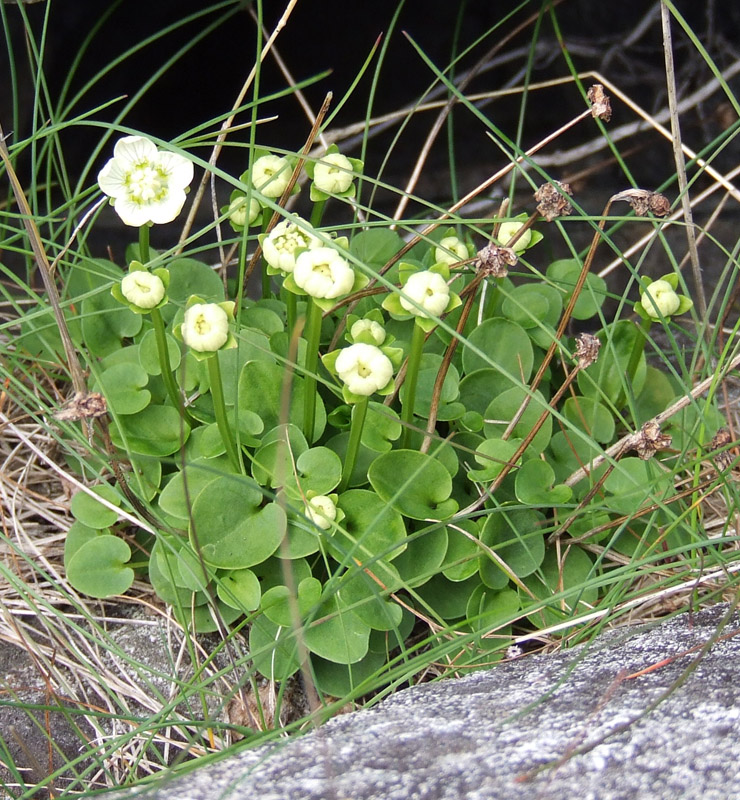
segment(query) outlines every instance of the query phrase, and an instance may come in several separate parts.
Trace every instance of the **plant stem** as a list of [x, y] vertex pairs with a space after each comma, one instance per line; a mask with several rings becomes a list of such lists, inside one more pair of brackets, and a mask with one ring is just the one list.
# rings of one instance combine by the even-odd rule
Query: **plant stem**
[[[635, 377], [640, 360], [644, 350], [648, 333], [652, 323], [651, 319], [645, 319], [641, 317], [638, 329], [638, 334], [635, 339], [626, 372], [626, 378], [630, 387], [633, 386]], [[622, 390], [619, 394], [616, 405], [617, 410], [624, 404], [627, 398], [626, 391]]]
[[211, 394], [213, 399], [214, 409], [217, 424], [228, 455], [237, 472], [241, 473], [244, 469], [227, 420], [218, 353], [214, 353], [211, 357], [207, 359]]
[[401, 419], [404, 429], [402, 448], [407, 448], [411, 432], [411, 428], [419, 367], [425, 339], [425, 332], [419, 325], [414, 324], [405, 380], [405, 391]]
[[284, 289], [281, 289], [281, 294], [286, 305], [286, 313], [287, 325], [286, 329], [289, 335], [293, 335], [297, 319], [297, 297], [294, 293]]
[[305, 366], [304, 401], [304, 433], [309, 444], [313, 441], [316, 392], [316, 384], [319, 354], [322, 314], [320, 307], [316, 305], [312, 297], [307, 297], [307, 314], [305, 335], [307, 343]]
[[150, 249], [149, 247], [150, 237], [149, 225], [145, 224], [139, 227], [139, 257], [142, 264], [145, 265], [149, 260], [149, 255]]
[[326, 204], [326, 200], [320, 200], [315, 203], [312, 210], [310, 221], [310, 223], [313, 228], [317, 228], [320, 226]]
[[158, 308], [153, 308], [150, 313], [156, 340], [161, 373], [167, 392], [172, 403], [185, 421], [192, 426], [194, 421], [184, 406], [183, 399], [173, 375], [170, 359], [164, 321]]
[[350, 434], [342, 472], [342, 475], [338, 490], [341, 493], [347, 489], [355, 466], [360, 445], [362, 432], [370, 398], [366, 397], [354, 405], [352, 412]]

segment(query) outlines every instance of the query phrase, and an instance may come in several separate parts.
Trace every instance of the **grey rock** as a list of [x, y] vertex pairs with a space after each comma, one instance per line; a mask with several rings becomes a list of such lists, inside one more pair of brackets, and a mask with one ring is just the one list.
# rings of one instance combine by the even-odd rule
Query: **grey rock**
[[[491, 800], [526, 797], [541, 800], [612, 800], [701, 798], [705, 800], [740, 799], [740, 639], [728, 635], [738, 623], [735, 617], [701, 659], [700, 648], [714, 637], [728, 606], [719, 605], [694, 615], [685, 613], [656, 625], [624, 629], [603, 635], [591, 644], [549, 655], [533, 655], [502, 664], [489, 671], [400, 691], [375, 707], [339, 717], [303, 737], [244, 751], [175, 779], [164, 778], [152, 786], [115, 795], [119, 798], [136, 796], [140, 800], [207, 800], [252, 797], [264, 800]], [[653, 669], [636, 677], [627, 677], [655, 665]]]

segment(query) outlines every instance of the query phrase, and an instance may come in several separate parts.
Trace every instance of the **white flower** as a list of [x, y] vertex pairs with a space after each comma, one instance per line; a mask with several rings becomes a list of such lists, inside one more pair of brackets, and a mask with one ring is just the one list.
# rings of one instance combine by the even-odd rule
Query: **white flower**
[[287, 187], [293, 171], [290, 163], [286, 158], [273, 155], [263, 155], [255, 161], [250, 172], [250, 180], [255, 188], [266, 197], [273, 198], [280, 197]]
[[234, 225], [238, 227], [244, 227], [248, 225], [252, 225], [257, 219], [261, 211], [261, 206], [255, 198], [251, 198], [248, 209], [249, 213], [247, 213], [247, 205], [245, 196], [240, 196], [231, 201], [227, 213], [229, 218]]
[[206, 304], [195, 304], [186, 309], [181, 329], [181, 336], [186, 345], [199, 352], [214, 352], [218, 350], [226, 343], [229, 333], [228, 326], [229, 322], [227, 313], [220, 305], [213, 303]]
[[[408, 312], [416, 316], [425, 317], [437, 317], [443, 313], [449, 302], [450, 294], [449, 287], [441, 274], [430, 271], [420, 271], [412, 274], [407, 281], [402, 290], [402, 294], [399, 299], [402, 307]], [[425, 310], [422, 311], [410, 301], [413, 301]]]
[[347, 157], [339, 153], [330, 153], [316, 163], [314, 169], [314, 185], [321, 191], [331, 194], [340, 194], [347, 191], [352, 183], [353, 177], [353, 165]]
[[158, 150], [152, 141], [140, 136], [126, 136], [118, 141], [114, 148], [114, 157], [107, 162], [98, 175], [98, 183], [103, 192], [114, 200], [114, 207], [124, 224], [139, 227], [150, 222], [160, 224], [170, 222], [180, 213], [186, 197], [185, 190], [193, 179], [193, 165], [189, 160], [178, 154]]
[[[509, 240], [515, 236], [524, 223], [513, 221], [502, 223], [499, 229], [498, 239], [503, 246], [508, 246]], [[532, 236], [531, 229], [527, 229], [513, 245], [511, 249], [517, 254], [523, 252], [529, 246]]]
[[318, 495], [309, 499], [305, 511], [305, 516], [313, 522], [317, 526], [323, 530], [330, 529], [332, 522], [337, 518], [337, 509], [335, 504], [330, 497], [323, 495]]
[[363, 396], [368, 396], [388, 385], [393, 375], [393, 366], [390, 360], [378, 347], [361, 343], [357, 343], [341, 350], [335, 361], [335, 369], [339, 377], [353, 394]]
[[678, 295], [671, 285], [666, 280], [656, 280], [651, 283], [645, 288], [641, 302], [642, 306], [647, 314], [653, 319], [660, 319], [661, 316], [665, 318], [670, 316], [678, 310], [681, 303]]
[[339, 297], [348, 293], [354, 285], [355, 275], [348, 263], [337, 251], [329, 247], [319, 247], [303, 252], [297, 257], [293, 277], [296, 285], [312, 297], [322, 299], [330, 299]]
[[[455, 235], [442, 238], [435, 250], [435, 262], [442, 262], [451, 265], [468, 258], [468, 251], [466, 245]], [[446, 251], [452, 251], [453, 255]]]
[[352, 326], [350, 330], [350, 334], [353, 340], [357, 340], [363, 333], [368, 333], [376, 345], [381, 346], [385, 340], [386, 334], [384, 327], [378, 321], [367, 319], [358, 319]]
[[151, 309], [158, 305], [162, 300], [165, 294], [165, 286], [160, 277], [143, 270], [135, 270], [127, 274], [121, 281], [121, 293], [128, 302], [143, 309]]
[[262, 244], [264, 258], [270, 266], [286, 273], [293, 272], [296, 262], [296, 250], [301, 249], [309, 249], [317, 247], [321, 242], [312, 232], [311, 226], [306, 222], [298, 224], [288, 220], [284, 220], [276, 225], [265, 239]]

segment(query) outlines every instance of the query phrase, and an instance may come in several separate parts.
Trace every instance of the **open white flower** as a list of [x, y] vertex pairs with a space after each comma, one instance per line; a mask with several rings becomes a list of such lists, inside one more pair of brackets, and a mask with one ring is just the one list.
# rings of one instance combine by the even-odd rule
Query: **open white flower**
[[[499, 229], [498, 239], [503, 246], [508, 246], [509, 239], [513, 238], [522, 227], [524, 223], [513, 221], [502, 223]], [[512, 245], [511, 249], [517, 254], [522, 252], [529, 246], [532, 236], [531, 229], [527, 229], [516, 242]]]
[[232, 200], [228, 208], [227, 214], [232, 223], [236, 226], [242, 228], [255, 223], [261, 211], [261, 206], [255, 198], [250, 198], [249, 206], [247, 206], [246, 196], [240, 196]]
[[[437, 272], [427, 271], [412, 273], [402, 290], [402, 294], [399, 299], [403, 309], [416, 316], [423, 317], [438, 317], [443, 313], [449, 303], [450, 295], [450, 290], [443, 276]], [[423, 311], [411, 302], [412, 301], [422, 307]]]
[[183, 322], [180, 331], [182, 338], [186, 345], [199, 352], [214, 352], [220, 349], [227, 341], [229, 334], [229, 322], [227, 313], [221, 306], [215, 303], [201, 304], [197, 303], [186, 309]]
[[661, 316], [665, 318], [670, 316], [676, 312], [681, 304], [680, 298], [670, 283], [664, 280], [655, 280], [646, 287], [641, 300], [641, 304], [647, 314], [653, 319], [658, 320]]
[[323, 530], [329, 529], [337, 516], [337, 507], [330, 497], [323, 495], [318, 495], [309, 499], [305, 511], [305, 516], [309, 519], [316, 525]]
[[329, 153], [316, 163], [314, 169], [314, 185], [321, 191], [330, 194], [340, 194], [347, 191], [352, 183], [353, 177], [353, 166], [349, 159], [340, 153]]
[[357, 340], [363, 334], [368, 333], [376, 345], [382, 345], [386, 337], [386, 332], [384, 327], [377, 321], [369, 319], [360, 319], [355, 321], [350, 330], [350, 334], [353, 340]]
[[355, 276], [354, 272], [345, 259], [335, 249], [328, 247], [317, 247], [310, 250], [303, 251], [296, 260], [293, 276], [296, 285], [312, 297], [322, 299], [331, 299], [339, 297], [350, 292], [354, 284]]
[[302, 222], [300, 225], [289, 220], [284, 220], [275, 226], [262, 243], [264, 258], [271, 267], [281, 270], [286, 273], [293, 273], [296, 263], [296, 251], [300, 249], [310, 249], [319, 246], [320, 240], [311, 232], [312, 228], [307, 222]]
[[435, 250], [435, 262], [442, 262], [451, 265], [468, 258], [468, 250], [465, 244], [455, 235], [442, 238]]
[[339, 377], [353, 394], [363, 396], [368, 396], [387, 386], [393, 375], [393, 366], [389, 358], [377, 347], [367, 344], [357, 343], [342, 349], [336, 359], [334, 367]]
[[193, 165], [189, 160], [178, 154], [159, 150], [151, 140], [140, 136], [126, 136], [119, 140], [114, 147], [114, 157], [107, 162], [98, 175], [98, 183], [103, 192], [113, 199], [115, 211], [126, 225], [139, 227], [148, 223], [162, 224], [173, 221], [180, 212], [185, 201], [187, 188], [193, 177]]
[[128, 302], [143, 309], [152, 309], [162, 301], [166, 290], [163, 282], [160, 277], [143, 270], [135, 270], [127, 274], [121, 281], [121, 293]]
[[280, 197], [287, 187], [293, 171], [290, 163], [286, 158], [273, 155], [263, 155], [255, 161], [250, 172], [250, 180], [255, 188], [266, 197], [273, 198]]

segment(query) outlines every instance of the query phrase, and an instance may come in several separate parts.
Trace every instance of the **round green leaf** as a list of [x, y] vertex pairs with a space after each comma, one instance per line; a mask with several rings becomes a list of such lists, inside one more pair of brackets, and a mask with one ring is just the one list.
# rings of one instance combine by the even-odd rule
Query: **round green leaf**
[[444, 561], [448, 545], [448, 538], [447, 529], [441, 525], [436, 525], [427, 528], [409, 537], [406, 550], [397, 558], [393, 562], [405, 585], [411, 587], [417, 587], [423, 584], [439, 571], [441, 566]]
[[262, 598], [262, 609], [265, 615], [274, 623], [285, 627], [290, 627], [294, 624], [292, 608], [294, 603], [300, 619], [305, 618], [320, 602], [322, 589], [321, 582], [313, 577], [306, 577], [298, 585], [298, 597], [294, 599], [288, 586], [282, 585], [273, 586], [265, 592]]
[[406, 529], [401, 515], [387, 504], [374, 492], [362, 489], [355, 489], [344, 492], [339, 496], [338, 507], [346, 514], [340, 526], [326, 533], [329, 548], [341, 562], [350, 557], [362, 560], [379, 556], [388, 560], [396, 558], [406, 549]]
[[392, 409], [380, 403], [369, 401], [368, 409], [361, 435], [361, 441], [364, 446], [375, 452], [388, 452], [392, 447], [394, 442], [400, 437], [402, 430], [399, 415]]
[[[521, 578], [534, 572], [541, 565], [545, 551], [545, 544], [542, 528], [544, 515], [533, 509], [518, 509], [508, 510], [500, 509], [495, 513], [491, 513], [484, 524], [481, 536], [482, 542], [494, 551], [512, 571], [516, 575]], [[481, 574], [490, 570], [501, 571], [501, 567], [493, 560], [484, 556], [481, 560]]]
[[[644, 335], [640, 329], [629, 320], [621, 320], [610, 325], [597, 336], [602, 343], [597, 361], [586, 369], [579, 372], [577, 380], [580, 393], [584, 396], [601, 400], [607, 407], [617, 401], [617, 397], [625, 397], [626, 373], [637, 338]], [[646, 370], [646, 360], [643, 352], [631, 383], [634, 394], [639, 395], [645, 382]]]
[[[345, 697], [356, 691], [357, 687], [380, 671], [386, 658], [380, 653], [370, 652], [360, 661], [350, 665], [341, 664], [326, 660], [314, 655], [311, 658], [313, 678], [318, 689], [325, 694], [334, 697]], [[368, 685], [368, 689], [377, 688], [378, 682], [374, 680]]]
[[85, 298], [80, 305], [82, 335], [89, 353], [99, 357], [103, 357], [120, 348], [123, 339], [133, 337], [142, 329], [142, 317], [124, 307], [107, 292], [101, 292]]
[[402, 607], [393, 600], [388, 598], [388, 593], [398, 590], [401, 584], [398, 572], [389, 562], [377, 560], [367, 565], [367, 569], [356, 569], [342, 577], [341, 601], [372, 629], [381, 630], [394, 630], [400, 625], [402, 617]]
[[[140, 342], [139, 347], [139, 355], [141, 367], [150, 375], [161, 375], [161, 365], [155, 332], [152, 328], [145, 333]], [[175, 338], [166, 333], [167, 350], [170, 362], [170, 366], [173, 371], [179, 367], [181, 359], [181, 350], [180, 345]]]
[[[598, 592], [597, 587], [584, 585], [592, 577], [593, 565], [588, 555], [582, 550], [573, 546], [566, 553], [562, 564], [558, 564], [557, 553], [554, 549], [549, 550], [538, 573], [527, 578], [525, 583], [534, 596], [544, 602], [544, 608], [529, 615], [528, 618], [539, 627], [554, 625], [577, 614], [589, 612], [597, 600]], [[522, 593], [521, 600], [524, 608], [533, 602], [529, 595]]]
[[443, 564], [443, 574], [449, 580], [454, 582], [463, 581], [469, 578], [478, 571], [480, 562], [481, 550], [479, 539], [480, 532], [477, 524], [473, 520], [465, 519], [447, 526], [448, 540], [448, 548]]
[[419, 595], [432, 610], [436, 616], [445, 621], [450, 621], [464, 617], [470, 596], [476, 587], [480, 585], [480, 580], [475, 576], [459, 582], [450, 581], [442, 575], [438, 574], [434, 576], [427, 582], [416, 590]]
[[506, 624], [510, 624], [515, 617], [520, 608], [520, 598], [517, 591], [509, 589], [496, 591], [479, 584], [472, 593], [466, 609], [466, 617], [473, 629], [483, 632], [489, 631]]
[[131, 556], [130, 548], [123, 540], [116, 536], [105, 534], [88, 541], [76, 550], [66, 567], [67, 578], [76, 590], [93, 597], [102, 598], [123, 594], [129, 589], [135, 579], [134, 570], [125, 566]]
[[162, 457], [171, 455], [179, 450], [189, 434], [191, 428], [180, 416], [176, 408], [169, 406], [150, 405], [138, 413], [121, 417], [118, 421], [118, 428], [112, 426], [110, 432], [113, 443], [119, 448], [143, 455]]
[[410, 450], [399, 450], [383, 454], [373, 461], [368, 471], [368, 476], [371, 484], [380, 497], [403, 515], [414, 519], [425, 520], [441, 520], [452, 516], [458, 509], [457, 503], [450, 497], [452, 489], [452, 479], [446, 468], [437, 460], [426, 454]]
[[261, 589], [259, 580], [253, 571], [248, 569], [230, 571], [220, 577], [216, 584], [217, 594], [220, 600], [228, 606], [238, 609], [244, 613], [255, 610], [259, 607], [261, 596]]
[[481, 465], [481, 469], [468, 470], [467, 476], [470, 480], [478, 482], [489, 482], [497, 478], [504, 468], [512, 459], [521, 443], [521, 439], [501, 439], [495, 438], [485, 440], [478, 445], [475, 452], [475, 460]]
[[[463, 348], [462, 359], [464, 371], [468, 375], [479, 369], [494, 368], [498, 371], [509, 374], [514, 380], [526, 382], [530, 377], [534, 360], [534, 353], [530, 338], [521, 326], [505, 318], [492, 318], [475, 327], [468, 338], [468, 344]], [[474, 346], [480, 353], [472, 351]]]
[[[101, 535], [100, 531], [76, 521], [70, 527], [65, 538], [64, 553], [64, 561], [65, 567], [80, 547], [90, 541]], [[108, 529], [104, 533], [109, 534]]]
[[531, 459], [523, 464], [517, 472], [515, 480], [515, 493], [520, 502], [524, 505], [535, 506], [557, 506], [568, 502], [572, 495], [572, 490], [568, 486], [561, 484], [554, 487], [555, 475], [550, 464], [539, 459]]
[[275, 503], [269, 503], [262, 508], [262, 494], [249, 479], [237, 475], [220, 477], [206, 485], [194, 501], [190, 529], [193, 546], [200, 546], [204, 560], [213, 566], [230, 569], [246, 568], [261, 563], [276, 551], [286, 531], [287, 523], [284, 510]]
[[569, 397], [564, 403], [562, 412], [564, 417], [575, 427], [586, 432], [598, 442], [607, 443], [613, 440], [615, 429], [615, 422], [612, 414], [596, 397], [585, 397], [579, 395]]
[[249, 639], [249, 650], [255, 669], [268, 680], [281, 682], [288, 678], [299, 669], [300, 665], [296, 643], [292, 630], [275, 624], [264, 615], [260, 615], [250, 624]]
[[311, 652], [333, 662], [344, 664], [351, 664], [360, 661], [367, 653], [370, 628], [357, 614], [347, 609], [347, 604], [339, 592], [324, 599], [315, 614], [316, 622], [309, 623], [304, 632], [304, 642]]
[[109, 408], [114, 413], [120, 415], [134, 414], [145, 408], [151, 400], [151, 393], [145, 388], [148, 383], [148, 376], [142, 368], [135, 365], [118, 364], [107, 369], [101, 373], [94, 389], [100, 391], [104, 394]]
[[[486, 438], [500, 438], [528, 395], [523, 388], [513, 387], [494, 398], [489, 405], [484, 414], [484, 431]], [[511, 439], [523, 439], [528, 435], [543, 412], [548, 406], [542, 393], [538, 389], [530, 400], [524, 412], [512, 431]], [[552, 435], [552, 418], [549, 414], [544, 423], [525, 452], [531, 455], [539, 455], [548, 444]]]
[[[581, 320], [589, 319], [595, 316], [607, 297], [607, 286], [604, 279], [592, 273], [588, 273], [583, 288], [576, 301], [572, 315], [574, 319]], [[583, 266], [577, 259], [564, 259], [553, 262], [548, 268], [546, 273], [547, 277], [563, 294], [563, 306], [569, 302]]]
[[94, 497], [84, 491], [79, 491], [71, 498], [70, 509], [75, 519], [90, 528], [99, 529], [107, 528], [113, 525], [118, 519], [118, 513], [99, 502], [95, 497], [100, 497], [115, 506], [120, 506], [121, 500], [113, 487], [107, 484], [100, 484], [91, 488]]

